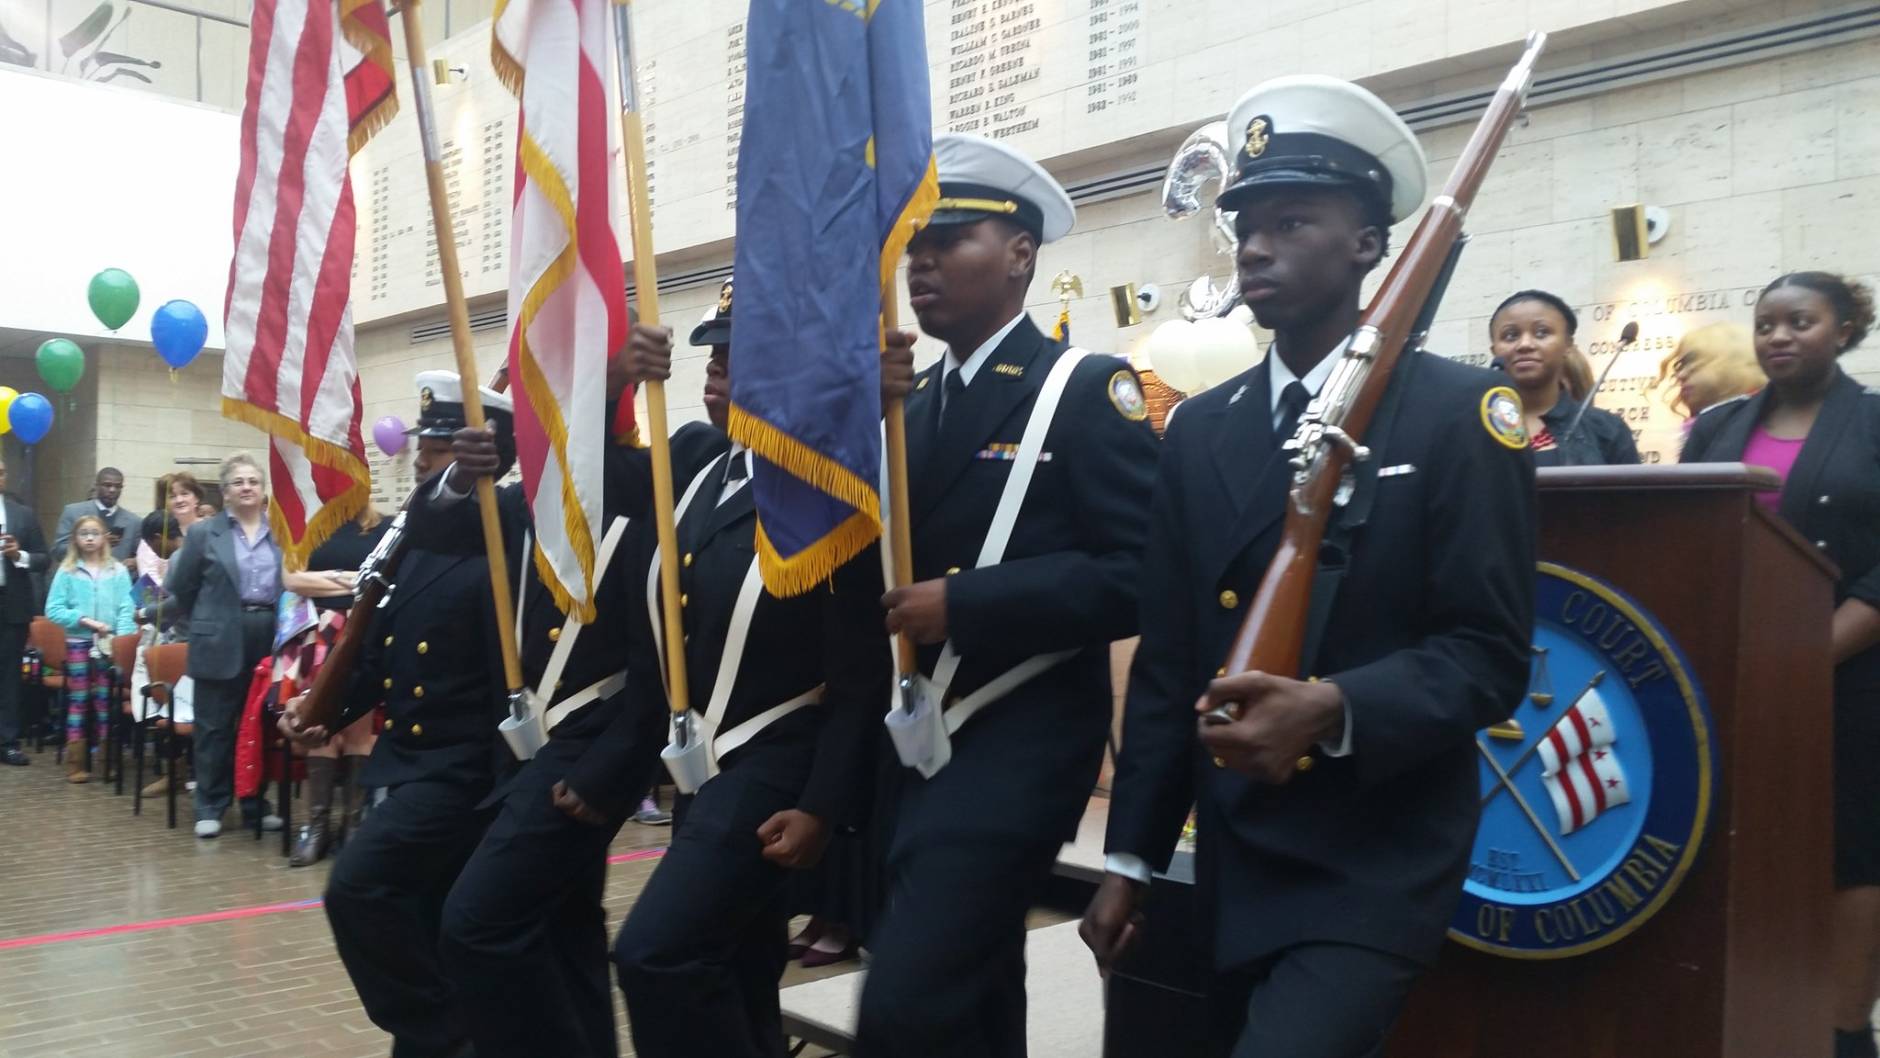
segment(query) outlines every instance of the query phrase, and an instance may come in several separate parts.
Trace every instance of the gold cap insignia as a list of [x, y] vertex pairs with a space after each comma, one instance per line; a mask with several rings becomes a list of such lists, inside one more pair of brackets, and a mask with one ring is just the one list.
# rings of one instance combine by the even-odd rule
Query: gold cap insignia
[[717, 307], [718, 314], [722, 315], [731, 311], [733, 296], [733, 280], [726, 280], [721, 287]]
[[430, 387], [426, 386], [421, 388], [420, 395], [420, 412], [427, 414], [434, 400], [434, 392]]
[[1271, 122], [1264, 115], [1252, 119], [1248, 125], [1246, 139], [1246, 152], [1248, 157], [1257, 158], [1264, 152], [1270, 141], [1269, 131]]

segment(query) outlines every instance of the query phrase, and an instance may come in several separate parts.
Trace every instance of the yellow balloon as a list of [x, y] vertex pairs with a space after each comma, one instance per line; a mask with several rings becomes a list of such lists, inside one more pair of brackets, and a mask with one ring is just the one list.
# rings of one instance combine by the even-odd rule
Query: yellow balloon
[[12, 403], [19, 395], [17, 391], [11, 387], [0, 386], [0, 436], [10, 432], [11, 428], [8, 414]]

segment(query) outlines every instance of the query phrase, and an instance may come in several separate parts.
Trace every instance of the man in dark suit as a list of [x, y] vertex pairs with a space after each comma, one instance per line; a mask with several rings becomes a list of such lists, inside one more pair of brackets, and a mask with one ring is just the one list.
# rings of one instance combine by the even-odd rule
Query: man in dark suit
[[[861, 1000], [856, 1053], [861, 1058], [943, 1055], [1003, 1058], [1025, 1052], [1024, 917], [1044, 888], [1062, 842], [1074, 834], [1097, 777], [1112, 708], [1108, 645], [1135, 633], [1135, 595], [1156, 449], [1138, 379], [1122, 359], [1082, 353], [1045, 338], [1023, 308], [1040, 245], [1067, 234], [1075, 218], [1068, 195], [1042, 167], [1003, 144], [972, 136], [944, 135], [934, 141], [942, 197], [931, 221], [908, 245], [908, 292], [922, 330], [949, 345], [943, 360], [915, 377], [909, 371], [911, 334], [894, 334], [884, 370], [884, 396], [912, 391], [906, 405], [915, 583], [886, 594], [887, 626], [920, 644], [921, 696], [900, 705], [890, 730], [940, 724], [932, 755], [903, 749], [920, 771], [903, 769], [888, 859], [888, 908], [870, 943], [873, 960]], [[1009, 516], [994, 515], [1020, 471], [1031, 476], [1025, 496], [1010, 493]], [[1026, 462], [1021, 442], [1033, 424], [1036, 455]]]
[[[497, 812], [445, 900], [440, 951], [479, 1058], [612, 1058], [617, 1052], [602, 900], [608, 845], [653, 777], [663, 739], [664, 709], [657, 703], [625, 695], [627, 625], [642, 596], [629, 560], [635, 543], [631, 532], [622, 532], [604, 572], [596, 570], [596, 620], [585, 625], [562, 615], [524, 545], [533, 528], [520, 484], [496, 490], [512, 590], [521, 591], [518, 643], [523, 675], [552, 724], [545, 744], [487, 801]], [[490, 430], [464, 429], [452, 441], [453, 467], [413, 499], [408, 522], [415, 546], [448, 553], [482, 553], [483, 543], [473, 490], [477, 476], [493, 476], [506, 465]], [[645, 461], [630, 444], [609, 444], [599, 551], [618, 521], [636, 513], [631, 498], [650, 490]], [[609, 365], [607, 422], [626, 383], [622, 356]], [[664, 333], [636, 325], [633, 341], [668, 340]], [[588, 753], [604, 735], [619, 753]], [[575, 643], [556, 662], [557, 646], [572, 634]]]
[[[1292, 474], [1283, 443], [1338, 361], [1359, 316], [1361, 282], [1386, 252], [1389, 226], [1421, 205], [1427, 165], [1412, 133], [1381, 101], [1357, 86], [1323, 77], [1286, 77], [1259, 86], [1238, 103], [1228, 122], [1238, 165], [1219, 206], [1237, 212], [1242, 297], [1276, 337], [1264, 363], [1186, 402], [1166, 433], [1143, 569], [1142, 638], [1132, 671], [1107, 833], [1107, 875], [1084, 920], [1084, 936], [1105, 968], [1126, 948], [1151, 866], [1165, 870], [1191, 804], [1199, 803], [1198, 889], [1214, 940], [1209, 1053], [1237, 1058], [1355, 1058], [1377, 1054], [1413, 980], [1438, 951], [1460, 890], [1480, 808], [1474, 731], [1506, 718], [1527, 687], [1535, 540], [1534, 475], [1517, 398], [1496, 375], [1432, 355], [1405, 354], [1366, 442], [1372, 467], [1340, 519], [1369, 506], [1368, 521], [1349, 527], [1347, 564], [1319, 645], [1300, 672], [1228, 674], [1218, 669], [1280, 540]], [[1201, 712], [1224, 706], [1237, 718], [1218, 724]]]
[[[702, 727], [689, 735], [715, 763], [717, 773], [678, 805], [671, 846], [633, 905], [615, 943], [614, 954], [637, 1054], [645, 1058], [771, 1058], [785, 1053], [777, 986], [787, 960], [785, 890], [789, 870], [815, 866], [836, 826], [855, 823], [873, 775], [878, 716], [891, 690], [891, 662], [880, 627], [881, 557], [872, 547], [837, 570], [826, 586], [785, 599], [761, 590], [755, 548], [757, 514], [750, 486], [752, 453], [722, 432], [729, 412], [731, 285], [727, 282], [715, 310], [692, 332], [691, 344], [711, 347], [703, 400], [712, 424], [686, 425], [672, 439], [675, 488], [686, 498], [677, 523], [690, 704]], [[661, 683], [663, 634], [654, 591], [645, 612], [635, 614], [629, 694], [667, 706]], [[636, 381], [668, 377], [670, 359], [648, 348], [636, 365]], [[645, 534], [635, 576], [657, 576], [654, 534]]]
[[55, 529], [53, 552], [62, 559], [67, 550], [73, 526], [80, 517], [92, 515], [103, 520], [110, 535], [112, 555], [121, 560], [133, 557], [139, 539], [142, 517], [121, 506], [119, 502], [124, 485], [124, 475], [116, 467], [104, 467], [96, 473], [92, 498], [65, 505]]
[[[492, 789], [516, 764], [496, 728], [506, 714], [504, 677], [486, 559], [480, 554], [447, 554], [413, 548], [405, 552], [386, 600], [371, 618], [362, 655], [341, 697], [344, 710], [331, 730], [337, 731], [383, 705], [385, 722], [359, 782], [387, 793], [348, 839], [330, 874], [323, 902], [339, 953], [372, 1021], [393, 1037], [393, 1058], [447, 1058], [470, 1053], [465, 1019], [438, 957], [443, 902], [495, 812], [484, 806]], [[415, 379], [425, 397], [419, 414], [414, 467], [423, 489], [450, 459], [450, 438], [464, 423], [461, 383], [455, 372], [425, 371]], [[484, 389], [483, 404], [506, 452], [512, 452], [510, 398]], [[283, 726], [298, 739], [317, 744], [329, 735], [322, 727], [296, 730], [302, 698], [289, 703]]]
[[[6, 495], [0, 506], [0, 763], [17, 766], [30, 765], [30, 757], [21, 750], [21, 660], [38, 603], [34, 575], [47, 570], [49, 558], [42, 532], [32, 509]], [[4, 463], [0, 463], [0, 493], [6, 493], [7, 473]]]

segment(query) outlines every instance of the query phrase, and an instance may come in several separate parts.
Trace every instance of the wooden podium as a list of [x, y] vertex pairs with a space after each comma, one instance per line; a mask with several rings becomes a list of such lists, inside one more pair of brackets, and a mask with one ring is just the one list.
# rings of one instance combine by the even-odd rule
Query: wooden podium
[[1830, 625], [1834, 570], [1810, 545], [1753, 500], [1757, 491], [1774, 487], [1774, 475], [1737, 464], [1564, 468], [1540, 472], [1540, 557], [1610, 582], [1661, 621], [1686, 656], [1712, 710], [1717, 751], [1714, 810], [1698, 858], [1672, 899], [1634, 934], [1598, 951], [1562, 960], [1519, 960], [1446, 945], [1436, 968], [1419, 984], [1387, 1051], [1390, 1058], [1767, 1058], [1826, 1054], [1831, 1046], [1827, 949], [1832, 882]]

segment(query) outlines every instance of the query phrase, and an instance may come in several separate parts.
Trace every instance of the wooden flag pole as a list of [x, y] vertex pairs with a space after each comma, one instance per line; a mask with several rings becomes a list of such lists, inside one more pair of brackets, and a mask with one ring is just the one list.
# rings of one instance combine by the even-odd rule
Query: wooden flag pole
[[[482, 428], [486, 421], [477, 381], [478, 376], [441, 158], [431, 93], [430, 75], [419, 12], [420, 0], [405, 0], [399, 5], [411, 74], [411, 89], [419, 126], [439, 263], [446, 297], [457, 370], [462, 386], [465, 420], [472, 428]], [[520, 692], [523, 686], [505, 552], [497, 515], [494, 483], [487, 477], [478, 477], [476, 490], [505, 677], [511, 695]]]
[[[890, 548], [895, 589], [913, 584], [908, 468], [904, 397], [889, 403], [884, 412], [889, 485], [890, 521]], [[905, 678], [918, 673], [917, 646], [904, 630], [896, 635], [899, 672]], [[883, 291], [881, 319], [884, 334], [898, 328], [898, 303], [894, 289]]]
[[[631, 21], [631, 0], [613, 4], [624, 162], [629, 200], [630, 235], [640, 322], [656, 327], [659, 323], [657, 278], [648, 187], [643, 119], [637, 89]], [[660, 554], [661, 595], [670, 709], [675, 716], [684, 716], [690, 704], [686, 667], [679, 583], [680, 562], [674, 516], [674, 495], [664, 381], [654, 380], [646, 383], [656, 528]]]

